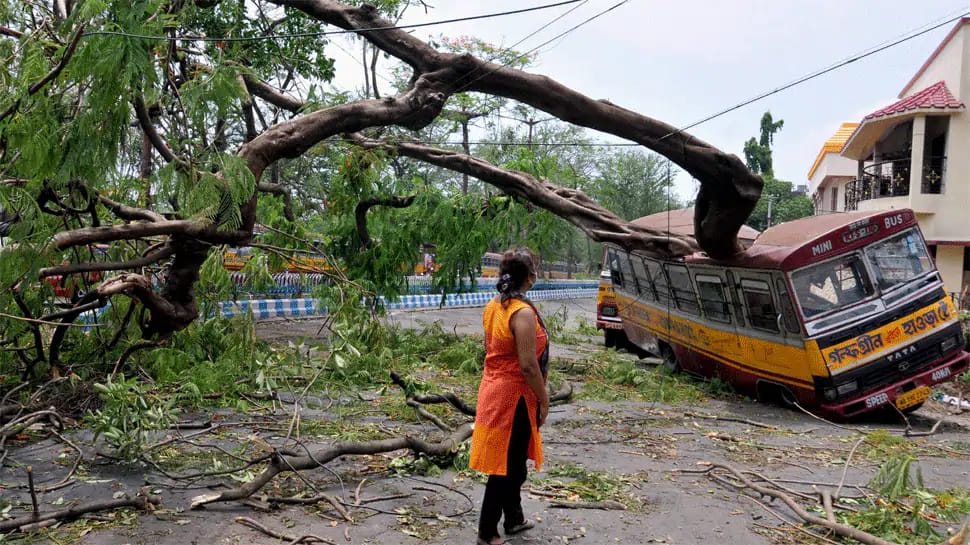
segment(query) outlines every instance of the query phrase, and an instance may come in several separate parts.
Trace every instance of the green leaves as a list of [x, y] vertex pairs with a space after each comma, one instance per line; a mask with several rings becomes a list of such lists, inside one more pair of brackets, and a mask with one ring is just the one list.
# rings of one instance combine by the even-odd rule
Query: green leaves
[[102, 402], [102, 408], [85, 416], [86, 423], [92, 426], [95, 440], [102, 435], [114, 449], [116, 454], [126, 463], [133, 463], [138, 461], [148, 440], [153, 432], [166, 429], [175, 422], [177, 413], [172, 398], [163, 398], [152, 391], [150, 386], [139, 382], [136, 378], [126, 379], [123, 375], [114, 380], [109, 379], [106, 383], [95, 383], [93, 386]]

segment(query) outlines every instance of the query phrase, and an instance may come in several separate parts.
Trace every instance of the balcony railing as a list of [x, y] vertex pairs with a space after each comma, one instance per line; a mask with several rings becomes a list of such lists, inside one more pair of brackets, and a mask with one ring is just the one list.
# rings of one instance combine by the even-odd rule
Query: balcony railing
[[[845, 195], [845, 207], [847, 211], [856, 210], [859, 202], [867, 200], [890, 197], [906, 196], [910, 195], [910, 173], [911, 161], [907, 159], [884, 161], [872, 164], [864, 168], [862, 178], [850, 181], [846, 186]], [[921, 194], [942, 194], [945, 176], [946, 156], [931, 157], [924, 161], [921, 179]]]

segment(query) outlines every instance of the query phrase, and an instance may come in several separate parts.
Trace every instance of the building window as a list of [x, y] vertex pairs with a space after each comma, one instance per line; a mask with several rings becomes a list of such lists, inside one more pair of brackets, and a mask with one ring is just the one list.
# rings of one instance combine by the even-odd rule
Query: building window
[[830, 211], [837, 211], [838, 205], [838, 187], [834, 185], [831, 189], [831, 200]]

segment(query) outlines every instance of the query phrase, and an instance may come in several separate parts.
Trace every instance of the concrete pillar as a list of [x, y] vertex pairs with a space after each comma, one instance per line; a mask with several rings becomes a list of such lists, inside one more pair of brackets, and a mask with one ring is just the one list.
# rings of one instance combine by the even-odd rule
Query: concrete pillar
[[950, 245], [939, 244], [937, 248], [936, 258], [935, 262], [944, 283], [946, 292], [949, 293], [954, 292], [959, 294], [963, 286], [963, 262], [964, 246]]
[[926, 117], [923, 114], [914, 118], [912, 130], [910, 175], [909, 190], [909, 195], [921, 193], [924, 158]]

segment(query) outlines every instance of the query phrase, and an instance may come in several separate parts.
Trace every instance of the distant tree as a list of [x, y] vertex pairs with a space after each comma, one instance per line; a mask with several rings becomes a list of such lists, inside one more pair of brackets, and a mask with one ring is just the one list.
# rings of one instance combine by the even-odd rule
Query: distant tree
[[793, 193], [793, 183], [776, 179], [773, 170], [772, 149], [775, 134], [780, 131], [784, 124], [783, 120], [774, 120], [770, 112], [764, 112], [760, 124], [760, 137], [756, 140], [753, 136], [744, 144], [744, 153], [747, 166], [753, 171], [762, 175], [764, 182], [764, 188], [760, 198], [746, 224], [759, 230], [763, 230], [773, 225], [807, 216], [813, 214], [813, 203], [805, 194]]
[[[792, 193], [793, 183], [785, 181], [778, 180], [771, 176], [764, 176], [764, 186], [762, 196], [748, 220], [747, 224], [755, 229], [762, 230], [773, 225], [812, 215], [814, 209], [811, 199], [801, 193]], [[771, 212], [770, 223], [768, 218], [769, 204], [769, 199], [771, 203]]]
[[744, 144], [744, 153], [747, 166], [753, 171], [767, 177], [773, 177], [773, 172], [772, 155], [771, 146], [773, 145], [774, 135], [783, 127], [784, 121], [782, 120], [774, 121], [770, 112], [766, 112], [762, 115], [760, 137], [757, 141], [753, 136]]

